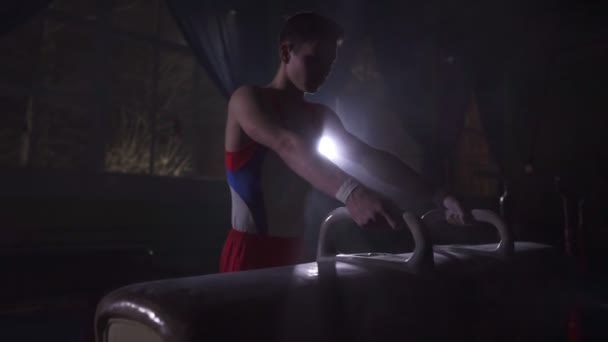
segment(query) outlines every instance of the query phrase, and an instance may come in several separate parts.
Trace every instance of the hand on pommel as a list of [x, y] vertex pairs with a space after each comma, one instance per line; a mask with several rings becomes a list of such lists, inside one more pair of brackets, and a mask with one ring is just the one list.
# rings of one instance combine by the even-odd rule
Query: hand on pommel
[[460, 200], [453, 195], [449, 194], [442, 198], [441, 203], [445, 209], [446, 217], [447, 222], [453, 224], [461, 225], [470, 224], [472, 220], [470, 216], [470, 211], [464, 206]]
[[349, 196], [345, 204], [353, 219], [359, 226], [366, 228], [377, 228], [389, 226], [394, 230], [398, 230], [402, 229], [404, 225], [399, 208], [395, 204], [363, 186], [359, 186]]

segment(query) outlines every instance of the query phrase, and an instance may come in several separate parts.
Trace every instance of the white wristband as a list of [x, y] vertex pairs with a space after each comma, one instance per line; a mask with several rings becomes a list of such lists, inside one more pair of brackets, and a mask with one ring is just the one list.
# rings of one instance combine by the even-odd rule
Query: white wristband
[[351, 178], [348, 178], [340, 187], [337, 191], [334, 197], [346, 205], [346, 201], [350, 195], [356, 188], [360, 186], [360, 184], [355, 180]]

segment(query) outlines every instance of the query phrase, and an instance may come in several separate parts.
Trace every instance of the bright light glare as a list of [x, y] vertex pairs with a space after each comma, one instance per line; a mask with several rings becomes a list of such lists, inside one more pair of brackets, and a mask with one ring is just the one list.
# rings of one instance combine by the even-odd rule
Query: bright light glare
[[336, 158], [337, 156], [337, 150], [335, 142], [330, 138], [325, 136], [322, 136], [318, 144], [318, 152], [322, 155], [331, 160]]

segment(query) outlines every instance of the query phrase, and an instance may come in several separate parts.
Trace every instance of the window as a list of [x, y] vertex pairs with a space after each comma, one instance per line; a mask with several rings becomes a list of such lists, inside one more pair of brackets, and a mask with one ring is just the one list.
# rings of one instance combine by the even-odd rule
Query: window
[[4, 52], [0, 58], [0, 104], [3, 109], [0, 132], [0, 166], [78, 169], [82, 170], [172, 176], [203, 176], [222, 179], [223, 137], [226, 101], [195, 59], [164, 2], [160, 0], [55, 0], [47, 10], [7, 35], [0, 37], [0, 46]]

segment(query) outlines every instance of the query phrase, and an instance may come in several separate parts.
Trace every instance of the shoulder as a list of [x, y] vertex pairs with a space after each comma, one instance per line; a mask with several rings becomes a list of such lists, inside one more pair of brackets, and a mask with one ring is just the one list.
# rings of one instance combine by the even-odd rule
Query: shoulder
[[320, 115], [325, 122], [331, 124], [337, 124], [341, 125], [341, 121], [337, 114], [334, 111], [334, 110], [324, 104], [318, 103], [309, 102], [308, 105], [312, 107], [317, 114]]
[[238, 118], [244, 118], [253, 116], [259, 118], [268, 115], [268, 110], [270, 106], [268, 89], [262, 87], [251, 85], [245, 85], [236, 89], [231, 96], [228, 102], [228, 116]]
[[244, 85], [237, 88], [231, 95], [229, 100], [229, 104], [238, 103], [245, 101], [246, 102], [254, 101], [260, 103], [264, 99], [265, 89], [261, 87], [253, 85]]

